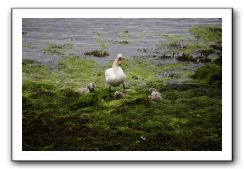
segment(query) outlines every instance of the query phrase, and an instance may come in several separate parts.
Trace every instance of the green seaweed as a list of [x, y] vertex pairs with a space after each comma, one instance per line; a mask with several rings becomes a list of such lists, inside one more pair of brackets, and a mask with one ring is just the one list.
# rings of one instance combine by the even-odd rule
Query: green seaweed
[[73, 44], [68, 43], [66, 44], [59, 44], [52, 43], [48, 44], [47, 48], [44, 48], [43, 50], [44, 54], [51, 55], [56, 55], [60, 56], [69, 55], [67, 54], [69, 50], [73, 48]]
[[101, 51], [105, 51], [108, 50], [109, 44], [108, 42], [100, 37], [100, 35], [97, 35], [95, 39], [96, 44], [98, 44], [100, 46], [101, 50]]
[[32, 47], [31, 44], [25, 44], [27, 43], [24, 44], [23, 42], [22, 47], [23, 48], [31, 48]]
[[[154, 65], [150, 59], [134, 58], [126, 59], [122, 67], [127, 75], [125, 83], [127, 87], [124, 99], [116, 100], [108, 96], [108, 87], [104, 79], [104, 72], [106, 68], [111, 67], [112, 61], [104, 66], [93, 61], [79, 57], [70, 56], [62, 58], [56, 67], [51, 67], [32, 60], [23, 60], [23, 93], [22, 97], [23, 109], [23, 150], [28, 151], [107, 151], [120, 150], [124, 151], [137, 150], [145, 151], [150, 150], [166, 151], [179, 150], [197, 150], [202, 151], [221, 150], [221, 89], [215, 85], [206, 85], [202, 83], [184, 84], [170, 84], [176, 79], [190, 75], [188, 71], [184, 69], [175, 76], [166, 77], [162, 74], [188, 67], [188, 63], [180, 62], [161, 65]], [[153, 102], [148, 98], [150, 86], [155, 88], [162, 94], [162, 100], [159, 102]], [[80, 94], [79, 88], [84, 87], [91, 82], [96, 82], [97, 86], [95, 90], [87, 94]], [[122, 90], [122, 85], [111, 90]], [[212, 79], [212, 75], [207, 76], [202, 79]], [[212, 64], [212, 69], [216, 70]], [[199, 78], [199, 74], [195, 77]]]
[[[193, 27], [189, 28], [189, 35], [170, 35], [172, 34], [167, 35], [163, 35], [159, 34], [160, 37], [167, 40], [165, 44], [165, 42], [157, 45], [158, 49], [164, 49], [165, 52], [159, 57], [162, 59], [166, 59], [177, 56], [176, 57], [177, 61], [192, 62], [200, 62], [204, 63], [211, 62], [215, 60], [217, 64], [221, 64], [222, 52], [222, 28], [217, 26], [201, 26], [197, 27]], [[172, 53], [172, 56], [167, 54]], [[174, 54], [178, 54], [179, 55], [174, 55]]]
[[193, 34], [196, 39], [205, 43], [205, 44], [209, 44], [209, 43], [221, 41], [222, 35], [222, 29], [218, 27], [193, 27], [189, 29], [189, 32]]
[[194, 76], [193, 75], [194, 79], [199, 80], [203, 82], [209, 83], [217, 81], [221, 81], [222, 79], [222, 73], [221, 68], [220, 66], [216, 64], [211, 63], [206, 65], [205, 65], [201, 67], [198, 69], [197, 70]]
[[84, 53], [84, 55], [92, 56], [99, 57], [104, 57], [109, 56], [109, 53], [107, 51], [99, 50], [92, 50], [94, 51], [89, 51]]

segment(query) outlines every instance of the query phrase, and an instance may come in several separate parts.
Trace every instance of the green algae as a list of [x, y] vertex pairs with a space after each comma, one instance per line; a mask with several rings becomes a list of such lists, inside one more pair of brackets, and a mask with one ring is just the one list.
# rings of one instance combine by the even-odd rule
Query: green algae
[[211, 49], [211, 45], [215, 45], [221, 43], [222, 41], [222, 28], [216, 27], [193, 27], [189, 29], [189, 32], [193, 35], [196, 40], [195, 42], [193, 39], [192, 43], [187, 44], [185, 48], [180, 50], [182, 52], [189, 54], [193, 52], [197, 52], [201, 54], [202, 55], [207, 56], [213, 53], [218, 50], [213, 50]]
[[189, 29], [189, 32], [193, 34], [195, 38], [201, 42], [206, 43], [204, 44], [209, 44], [213, 42], [217, 42], [221, 40], [222, 36], [222, 29], [218, 27], [193, 27]]
[[43, 49], [43, 53], [49, 55], [56, 55], [61, 56], [68, 55], [68, 51], [73, 48], [73, 44], [68, 43], [66, 44], [61, 44], [49, 43], [47, 47]]
[[159, 57], [162, 59], [166, 59], [174, 57], [179, 61], [188, 62], [198, 62], [205, 63], [210, 62], [215, 60], [220, 64], [221, 64], [222, 52], [222, 29], [221, 27], [213, 26], [202, 26], [198, 27], [193, 27], [189, 28], [189, 34], [183, 35], [170, 35], [172, 34], [166, 35], [160, 35], [162, 34], [158, 35], [167, 41], [161, 44], [157, 44], [157, 48], [160, 49], [164, 49], [164, 53]]
[[108, 42], [100, 37], [100, 35], [97, 35], [95, 39], [96, 44], [98, 44], [99, 45], [101, 50], [104, 51], [108, 50], [109, 44]]
[[23, 44], [22, 43], [22, 48], [31, 48], [32, 47], [31, 44], [25, 44], [27, 43]]
[[92, 56], [99, 57], [104, 57], [109, 56], [109, 53], [107, 51], [99, 50], [92, 50], [94, 51], [89, 51], [84, 53], [84, 55]]
[[217, 81], [221, 81], [222, 79], [222, 74], [221, 67], [219, 65], [212, 63], [205, 65], [199, 68], [196, 72], [194, 76], [194, 79], [199, 80], [199, 81], [208, 83]]
[[[23, 95], [22, 99], [23, 105], [23, 150], [40, 150], [44, 151], [57, 150], [73, 150], [81, 151], [90, 150], [94, 151], [101, 150], [206, 150], [221, 150], [221, 100], [219, 87], [213, 86], [201, 86], [197, 85], [172, 86], [166, 84], [175, 78], [164, 78], [158, 79], [157, 75], [167, 71], [178, 69], [187, 65], [187, 63], [179, 63], [162, 65], [158, 66], [152, 65], [150, 61], [136, 58], [126, 61], [123, 67], [127, 75], [126, 83], [128, 88], [124, 99], [116, 100], [112, 98], [108, 98], [108, 87], [104, 81], [104, 67], [91, 60], [74, 57], [65, 57], [55, 69], [31, 60], [23, 60]], [[155, 87], [162, 95], [162, 101], [158, 103], [149, 100], [148, 95], [148, 87]], [[93, 92], [83, 95], [78, 92], [79, 87], [94, 81], [97, 83], [97, 88]], [[118, 87], [112, 90], [118, 89], [122, 91], [122, 87]], [[37, 80], [35, 72], [39, 74]]]

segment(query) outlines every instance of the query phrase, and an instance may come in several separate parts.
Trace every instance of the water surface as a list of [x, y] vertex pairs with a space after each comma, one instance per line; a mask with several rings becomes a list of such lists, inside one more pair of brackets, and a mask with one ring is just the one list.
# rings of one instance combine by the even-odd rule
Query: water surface
[[[145, 55], [140, 49], [153, 49], [158, 44], [163, 43], [167, 40], [160, 35], [176, 34], [183, 35], [189, 34], [188, 29], [194, 26], [212, 25], [217, 26], [221, 25], [221, 20], [216, 18], [199, 18], [177, 19], [179, 18], [171, 19], [164, 18], [162, 19], [95, 19], [52, 18], [39, 19], [25, 18], [23, 21], [23, 47], [23, 58], [34, 59], [43, 62], [52, 62], [54, 59], [60, 57], [55, 55], [51, 56], [44, 53], [43, 49], [47, 48], [49, 43], [61, 44], [65, 44], [69, 43], [75, 45], [71, 50], [67, 51], [67, 55], [72, 55], [81, 56], [88, 51], [101, 49], [101, 44], [97, 43], [98, 38], [99, 39], [106, 42], [105, 47], [109, 52], [110, 56], [98, 59], [98, 61], [105, 61], [110, 60], [115, 57], [117, 53], [123, 53], [125, 57]], [[127, 44], [115, 43], [125, 41], [129, 43]]]

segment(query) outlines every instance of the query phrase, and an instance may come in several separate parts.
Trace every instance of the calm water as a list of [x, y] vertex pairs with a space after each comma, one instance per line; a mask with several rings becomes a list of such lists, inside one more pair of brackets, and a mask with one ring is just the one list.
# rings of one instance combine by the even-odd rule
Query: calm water
[[[188, 28], [193, 26], [208, 25], [216, 25], [221, 26], [221, 20], [216, 18], [206, 19], [69, 19], [31, 19], [27, 18], [23, 20], [23, 32], [27, 32], [23, 36], [23, 58], [35, 59], [42, 62], [50, 62], [60, 57], [58, 56], [50, 56], [43, 53], [43, 49], [47, 47], [49, 43], [64, 44], [69, 43], [75, 45], [72, 50], [67, 51], [67, 54], [71, 54], [81, 56], [86, 52], [92, 50], [100, 49], [101, 47], [98, 42], [98, 39], [107, 42], [105, 46], [111, 55], [105, 58], [99, 58], [100, 61], [105, 61], [114, 58], [117, 53], [123, 53], [125, 57], [143, 55], [143, 52], [137, 49], [153, 49], [158, 44], [162, 43], [167, 40], [162, 38], [160, 35], [171, 34], [188, 34]], [[129, 44], [121, 44], [115, 42], [120, 42], [124, 40], [129, 42]]]

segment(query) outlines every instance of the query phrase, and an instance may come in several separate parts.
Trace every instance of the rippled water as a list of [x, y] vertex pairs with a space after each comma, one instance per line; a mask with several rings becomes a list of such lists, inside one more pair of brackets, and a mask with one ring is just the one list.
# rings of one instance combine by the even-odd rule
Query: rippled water
[[[221, 25], [221, 20], [216, 18], [184, 19], [110, 19], [73, 19], [69, 18], [59, 19], [52, 19], [50, 18], [40, 19], [24, 18], [23, 22], [23, 45], [27, 46], [23, 48], [23, 58], [28, 58], [35, 59], [42, 62], [49, 62], [60, 56], [51, 56], [44, 54], [43, 49], [47, 47], [49, 43], [64, 44], [70, 43], [75, 47], [66, 54], [71, 54], [81, 56], [86, 52], [92, 50], [100, 49], [101, 45], [97, 43], [97, 39], [101, 39], [103, 41], [109, 42], [106, 47], [110, 54], [108, 57], [98, 59], [105, 61], [115, 57], [116, 53], [123, 53], [125, 57], [143, 55], [143, 52], [137, 49], [150, 49], [155, 48], [156, 45], [165, 41], [160, 35], [171, 34], [188, 34], [188, 28], [201, 25]], [[118, 42], [124, 40], [128, 41], [128, 44], [112, 43], [114, 42]]]

